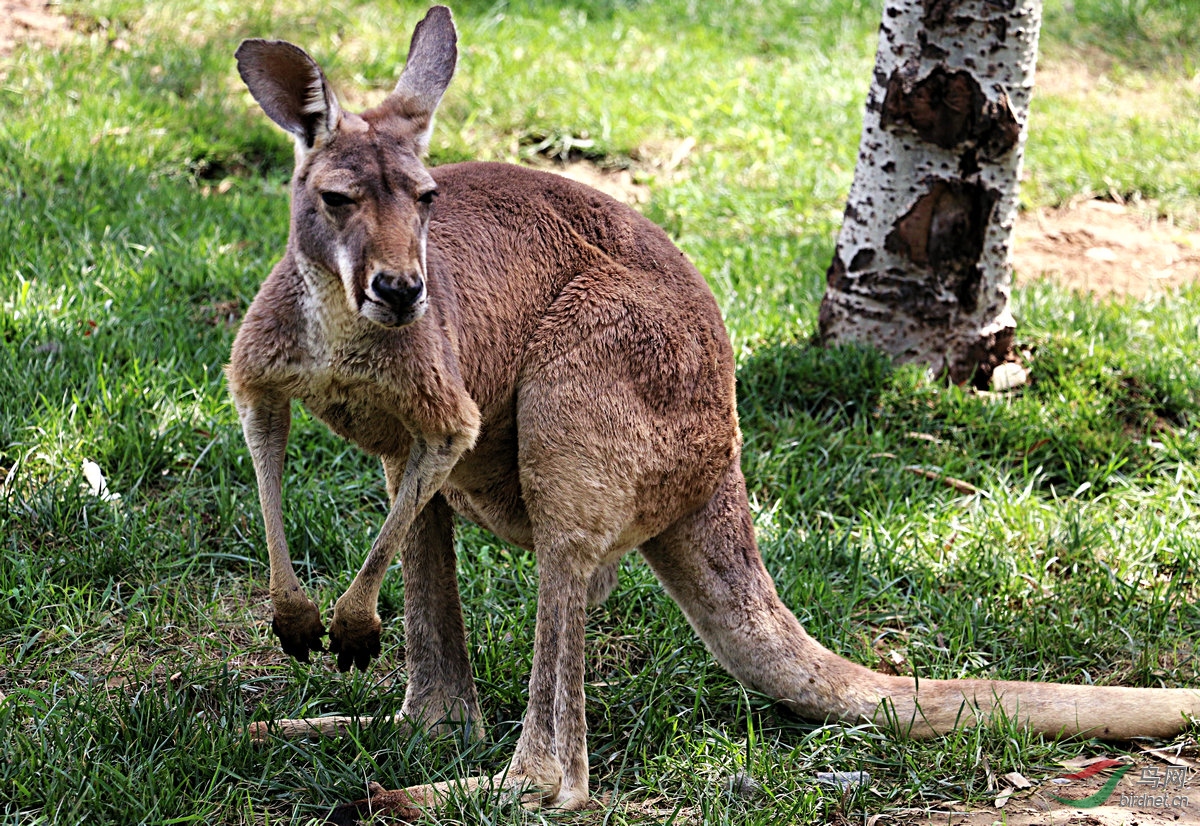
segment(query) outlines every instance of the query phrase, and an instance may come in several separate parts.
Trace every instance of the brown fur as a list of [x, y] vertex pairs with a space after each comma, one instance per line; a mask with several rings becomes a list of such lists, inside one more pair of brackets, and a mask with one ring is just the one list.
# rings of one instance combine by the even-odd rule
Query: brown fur
[[[415, 31], [408, 66], [389, 100], [361, 116], [342, 112], [315, 62], [290, 44], [248, 41], [238, 50], [239, 70], [266, 112], [297, 139], [289, 248], [252, 303], [235, 341], [227, 376], [256, 469], [269, 549], [274, 625], [285, 650], [303, 660], [320, 647], [324, 626], [292, 570], [283, 531], [281, 483], [292, 399], [298, 399], [340, 435], [382, 459], [392, 508], [356, 579], [336, 604], [328, 634], [340, 668], [365, 667], [380, 648], [377, 591], [391, 559], [399, 551], [406, 583], [405, 624], [409, 681], [402, 716], [420, 726], [480, 719], [456, 584], [452, 510], [537, 555], [540, 582], [529, 704], [515, 755], [503, 775], [467, 781], [466, 788], [493, 782], [520, 789], [529, 803], [575, 808], [589, 800], [583, 683], [585, 606], [613, 588], [615, 561], [637, 547], [712, 652], [739, 680], [813, 719], [875, 720], [912, 736], [930, 735], [988, 718], [996, 708], [1051, 736], [1081, 732], [1112, 738], [1173, 734], [1200, 712], [1199, 693], [980, 681], [921, 681], [877, 674], [830, 653], [810, 638], [780, 600], [757, 552], [739, 459], [732, 351], [717, 307], [702, 277], [657, 226], [602, 194], [556, 176], [507, 165], [467, 163], [428, 170], [419, 162], [436, 106], [453, 71], [455, 32], [448, 10], [436, 6]], [[347, 717], [259, 725], [254, 734], [340, 730]], [[425, 787], [375, 800], [398, 810], [437, 800], [444, 787]]]

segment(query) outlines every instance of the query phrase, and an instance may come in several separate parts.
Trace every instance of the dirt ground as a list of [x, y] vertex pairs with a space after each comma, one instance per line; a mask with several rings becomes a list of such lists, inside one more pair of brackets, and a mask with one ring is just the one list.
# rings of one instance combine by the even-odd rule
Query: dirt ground
[[57, 6], [34, 0], [0, 0], [0, 58], [10, 54], [18, 43], [32, 40], [42, 44], [53, 46], [60, 44], [69, 31], [69, 25], [66, 18], [57, 13]]
[[[996, 797], [992, 805], [956, 806], [947, 809], [884, 813], [871, 826], [1038, 826], [1194, 826], [1200, 823], [1200, 769], [1194, 744], [1182, 756], [1160, 752], [1124, 759], [1134, 765], [1125, 772], [1107, 798], [1101, 793], [1105, 784], [1120, 767], [1108, 769], [1088, 778], [1059, 785], [1065, 775], [1079, 771], [1081, 766], [1063, 767], [1060, 774], [1044, 777], [1029, 777], [1032, 788], [1012, 791], [1012, 796], [1004, 800], [1004, 791], [1012, 789], [1003, 777], [998, 779]], [[1075, 806], [1055, 800], [1053, 796], [1083, 803]]]
[[1200, 232], [1181, 229], [1168, 220], [1154, 215], [1150, 205], [1123, 205], [1109, 201], [1084, 200], [1072, 202], [1055, 210], [1040, 210], [1020, 215], [1015, 228], [1012, 258], [1019, 282], [1039, 278], [1051, 278], [1074, 289], [1099, 295], [1128, 294], [1143, 298], [1195, 281], [1200, 275]]

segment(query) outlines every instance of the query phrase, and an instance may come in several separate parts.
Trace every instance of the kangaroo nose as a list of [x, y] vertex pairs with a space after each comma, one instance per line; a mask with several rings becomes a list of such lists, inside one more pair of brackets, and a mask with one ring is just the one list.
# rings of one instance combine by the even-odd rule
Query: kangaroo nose
[[376, 296], [394, 310], [400, 312], [410, 309], [421, 297], [424, 291], [424, 285], [421, 277], [416, 277], [411, 284], [395, 276], [384, 273], [379, 273], [372, 279], [372, 289]]

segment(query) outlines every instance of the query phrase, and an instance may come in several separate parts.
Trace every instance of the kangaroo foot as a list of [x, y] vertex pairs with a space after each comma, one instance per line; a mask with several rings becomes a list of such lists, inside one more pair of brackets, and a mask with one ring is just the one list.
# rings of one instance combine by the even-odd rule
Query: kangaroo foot
[[493, 777], [478, 777], [410, 787], [402, 790], [386, 790], [374, 781], [368, 785], [369, 797], [336, 807], [327, 818], [327, 822], [338, 824], [356, 824], [368, 817], [383, 815], [404, 822], [411, 822], [429, 810], [442, 806], [451, 794], [469, 794], [481, 791], [506, 790], [503, 799], [518, 801], [527, 809], [553, 808], [565, 811], [576, 811], [594, 806], [585, 790], [563, 790], [560, 781], [539, 782], [525, 776], [506, 773]]
[[407, 790], [387, 790], [377, 783], [372, 782], [368, 786], [369, 797], [336, 807], [326, 818], [326, 822], [340, 826], [352, 826], [365, 819], [382, 815], [389, 819], [407, 823], [415, 821], [422, 814], [422, 810], [410, 796]]
[[550, 795], [540, 792], [535, 788], [528, 788], [521, 798], [522, 806], [527, 809], [552, 809], [564, 811], [578, 811], [590, 808], [594, 805], [586, 790], [560, 788], [554, 794]]
[[338, 611], [335, 606], [335, 611], [329, 632], [330, 642], [329, 651], [337, 655], [338, 670], [345, 672], [353, 666], [365, 671], [373, 657], [377, 657], [381, 652], [381, 621], [378, 615], [365, 616], [353, 615], [347, 616], [346, 612]]
[[510, 797], [527, 809], [555, 809], [573, 811], [587, 808], [590, 803], [585, 779], [582, 788], [567, 782], [562, 768], [554, 758], [530, 760], [527, 754], [526, 760], [514, 761], [505, 772], [491, 779], [494, 787], [505, 789]]
[[310, 651], [324, 651], [322, 640], [326, 632], [320, 618], [320, 613], [316, 605], [309, 599], [304, 598], [299, 602], [292, 602], [285, 605], [276, 605], [275, 612], [272, 622], [272, 630], [279, 639], [284, 652], [301, 662], [308, 662]]
[[545, 809], [553, 809], [565, 811], [577, 811], [589, 808], [592, 804], [589, 796], [586, 790], [563, 788], [561, 783], [547, 784], [540, 784], [527, 777], [505, 777], [504, 784], [512, 789], [514, 796], [518, 796], [521, 804], [524, 808], [532, 810]]

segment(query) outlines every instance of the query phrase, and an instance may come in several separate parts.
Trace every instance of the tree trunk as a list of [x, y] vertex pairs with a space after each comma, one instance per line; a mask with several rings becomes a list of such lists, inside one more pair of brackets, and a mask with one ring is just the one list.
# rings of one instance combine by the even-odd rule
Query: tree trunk
[[993, 369], [1011, 353], [1015, 321], [1008, 307], [1011, 278], [1009, 253], [1041, 18], [1041, 0], [886, 0], [872, 85], [868, 96], [857, 167], [819, 315], [821, 343], [862, 342], [879, 346], [901, 362], [919, 362], [959, 383], [971, 380], [985, 387]]

